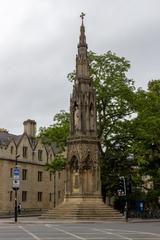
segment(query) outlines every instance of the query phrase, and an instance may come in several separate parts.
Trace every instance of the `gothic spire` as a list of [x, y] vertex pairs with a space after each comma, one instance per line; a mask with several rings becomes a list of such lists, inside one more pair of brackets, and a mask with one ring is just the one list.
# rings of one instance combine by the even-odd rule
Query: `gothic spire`
[[80, 34], [78, 47], [86, 47], [87, 49], [86, 38], [85, 33], [85, 29], [83, 21], [85, 14], [82, 12], [80, 16], [82, 20], [82, 23], [80, 29]]
[[80, 34], [78, 46], [78, 54], [76, 58], [76, 77], [79, 83], [80, 82], [90, 83], [89, 65], [89, 63], [87, 53], [88, 45], [87, 47], [85, 32], [84, 22], [83, 22], [85, 14], [82, 12], [80, 16], [82, 20], [82, 22], [80, 28]]

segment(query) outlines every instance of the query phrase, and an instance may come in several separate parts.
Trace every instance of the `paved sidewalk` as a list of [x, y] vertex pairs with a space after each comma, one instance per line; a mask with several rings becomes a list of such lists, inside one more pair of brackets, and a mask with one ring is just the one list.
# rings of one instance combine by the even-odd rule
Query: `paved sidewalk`
[[[107, 223], [118, 223], [118, 222], [122, 223], [126, 223], [124, 219], [124, 221], [104, 221], [86, 220], [69, 220], [65, 220], [47, 219], [40, 219], [37, 217], [19, 217], [17, 220], [17, 224], [21, 224], [19, 223], [25, 224], [23, 223], [30, 224], [45, 224], [66, 223], [100, 223], [100, 222]], [[160, 222], [160, 219], [133, 219], [133, 218], [128, 220], [128, 223], [139, 223]], [[0, 218], [0, 224], [16, 224], [14, 218]]]
[[[20, 223], [30, 223], [34, 224], [41, 223], [51, 223], [58, 222], [60, 221], [52, 220], [42, 220], [37, 217], [20, 217], [16, 219], [18, 220], [17, 221], [18, 225]], [[0, 224], [4, 224], [2, 223], [8, 224], [6, 223], [11, 224], [16, 224], [15, 221], [15, 219], [13, 218], [1, 218], [0, 220]], [[65, 222], [64, 220], [63, 222]]]
[[[48, 224], [69, 223], [95, 223], [100, 222], [98, 223], [103, 222], [113, 222], [114, 224], [114, 221], [102, 221], [88, 220], [65, 220], [61, 219], [63, 220], [49, 219], [40, 219], [37, 217], [20, 217], [17, 219], [17, 223], [15, 223], [15, 222], [14, 218], [2, 219], [0, 219], [0, 224], [17, 224], [23, 223], [30, 224]], [[119, 221], [115, 221], [117, 224]], [[120, 221], [122, 224], [123, 222], [124, 221]]]

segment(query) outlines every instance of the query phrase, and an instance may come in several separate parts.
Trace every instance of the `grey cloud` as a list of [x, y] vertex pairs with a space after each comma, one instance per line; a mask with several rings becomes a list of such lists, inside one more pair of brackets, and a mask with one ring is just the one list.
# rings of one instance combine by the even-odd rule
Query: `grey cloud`
[[0, 4], [0, 31], [1, 35], [0, 44], [0, 98], [1, 108], [0, 127], [6, 127], [10, 132], [19, 133], [22, 131], [22, 122], [28, 118], [35, 119], [38, 123], [38, 127], [52, 124], [53, 115], [62, 109], [69, 110], [69, 96], [73, 85], [67, 81], [67, 74], [73, 70], [75, 66], [75, 56], [77, 51], [76, 47], [78, 42], [80, 21], [79, 16], [81, 11], [86, 12], [85, 22], [87, 38], [89, 49], [98, 53], [103, 53], [110, 50], [116, 53], [117, 55], [126, 57], [131, 63], [132, 67], [128, 75], [136, 81], [136, 86], [146, 87], [148, 81], [152, 78], [159, 78], [160, 74], [159, 66], [160, 38], [160, 31], [159, 27], [160, 17], [159, 12], [160, 4], [160, 0], [114, 0], [93, 0], [72, 0], [68, 1], [62, 0], [15, 0], [13, 5], [12, 0], [8, 0]]

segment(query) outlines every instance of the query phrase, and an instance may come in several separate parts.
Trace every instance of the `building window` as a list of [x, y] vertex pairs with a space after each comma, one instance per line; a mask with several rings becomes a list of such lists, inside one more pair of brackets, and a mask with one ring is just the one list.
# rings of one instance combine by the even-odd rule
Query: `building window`
[[27, 180], [27, 169], [22, 169], [22, 180]]
[[13, 146], [11, 146], [10, 151], [11, 155], [13, 152]]
[[22, 200], [23, 202], [27, 201], [27, 191], [22, 191]]
[[60, 200], [61, 196], [61, 191], [58, 191], [58, 197]]
[[38, 150], [38, 160], [41, 161], [42, 161], [42, 150]]
[[52, 181], [52, 172], [50, 172], [49, 175], [50, 181]]
[[58, 177], [60, 180], [61, 177], [61, 173], [59, 171], [58, 173]]
[[42, 172], [40, 171], [38, 171], [38, 181], [41, 182], [42, 180]]
[[35, 161], [35, 155], [36, 157], [35, 152], [36, 151], [32, 151], [32, 156], [31, 154], [32, 158], [31, 156], [33, 162], [34, 159]]
[[50, 160], [52, 160], [52, 154], [50, 154]]
[[9, 193], [9, 201], [12, 201], [13, 196], [13, 192], [11, 190]]
[[40, 203], [42, 200], [42, 192], [38, 192], [38, 199], [37, 199]]
[[49, 202], [53, 201], [52, 200], [52, 193], [49, 193]]
[[10, 170], [10, 178], [12, 178], [12, 167]]
[[23, 157], [26, 158], [27, 158], [27, 154], [28, 148], [25, 146], [23, 146]]

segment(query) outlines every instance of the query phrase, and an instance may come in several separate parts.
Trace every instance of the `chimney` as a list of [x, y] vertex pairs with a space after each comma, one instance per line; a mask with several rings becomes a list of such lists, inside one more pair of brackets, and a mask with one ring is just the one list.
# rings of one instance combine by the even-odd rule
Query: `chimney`
[[35, 120], [31, 120], [29, 119], [23, 122], [24, 128], [24, 133], [25, 133], [30, 137], [35, 137], [36, 135], [36, 121]]

